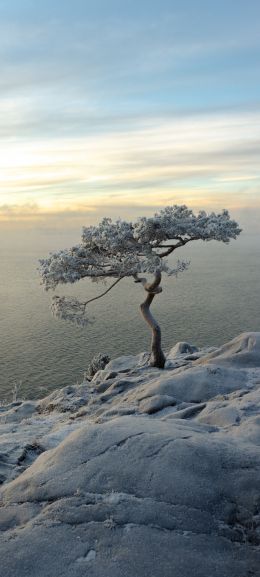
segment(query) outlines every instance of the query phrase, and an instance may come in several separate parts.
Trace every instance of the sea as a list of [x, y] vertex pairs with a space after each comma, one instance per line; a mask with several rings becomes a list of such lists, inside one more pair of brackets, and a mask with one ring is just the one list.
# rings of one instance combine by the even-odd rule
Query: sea
[[[130, 355], [149, 350], [150, 342], [149, 329], [140, 315], [139, 306], [145, 296], [142, 286], [134, 283], [132, 279], [123, 280], [103, 298], [89, 305], [90, 324], [83, 328], [53, 318], [50, 310], [51, 294], [42, 289], [38, 270], [39, 259], [47, 257], [50, 251], [68, 247], [80, 241], [79, 233], [41, 229], [24, 231], [1, 230], [0, 235], [0, 402], [5, 403], [15, 398], [34, 399], [42, 397], [57, 388], [82, 382], [90, 361], [98, 352], [107, 353], [112, 358], [122, 355]], [[190, 262], [189, 270], [182, 273], [177, 278], [164, 276], [162, 283], [163, 292], [154, 299], [152, 310], [161, 327], [163, 347], [166, 352], [179, 341], [187, 341], [200, 347], [221, 345], [244, 331], [260, 331], [260, 235], [242, 233], [240, 237], [228, 245], [217, 242], [194, 242], [176, 252], [176, 257]], [[85, 300], [104, 292], [104, 285], [83, 280], [75, 285], [57, 288], [56, 294], [75, 295]], [[171, 264], [176, 258], [171, 257]]]

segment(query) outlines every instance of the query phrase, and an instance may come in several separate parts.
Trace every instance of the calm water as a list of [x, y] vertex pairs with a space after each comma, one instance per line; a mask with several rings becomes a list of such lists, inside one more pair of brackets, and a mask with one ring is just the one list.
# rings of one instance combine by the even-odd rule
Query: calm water
[[[1, 247], [0, 274], [0, 399], [10, 399], [13, 383], [22, 381], [21, 396], [28, 398], [39, 397], [55, 388], [81, 381], [90, 359], [99, 351], [106, 352], [113, 357], [124, 354], [134, 354], [149, 348], [150, 334], [139, 314], [138, 307], [144, 296], [142, 287], [129, 280], [123, 281], [103, 299], [92, 304], [90, 311], [95, 323], [83, 329], [52, 318], [49, 308], [51, 295], [42, 290], [37, 273], [38, 259], [47, 256], [49, 251], [68, 246], [80, 240], [76, 235], [65, 236], [54, 232], [47, 236], [41, 232], [16, 235], [0, 234]], [[153, 305], [153, 312], [160, 321], [163, 335], [163, 343], [166, 350], [182, 339], [199, 345], [220, 345], [243, 331], [260, 329], [259, 289], [260, 285], [260, 237], [243, 235], [228, 246], [218, 243], [198, 243], [180, 250], [177, 256], [191, 261], [190, 269], [176, 279], [163, 279], [163, 294], [156, 298]], [[83, 281], [74, 287], [68, 287], [66, 293], [92, 297], [102, 290], [102, 286]]]

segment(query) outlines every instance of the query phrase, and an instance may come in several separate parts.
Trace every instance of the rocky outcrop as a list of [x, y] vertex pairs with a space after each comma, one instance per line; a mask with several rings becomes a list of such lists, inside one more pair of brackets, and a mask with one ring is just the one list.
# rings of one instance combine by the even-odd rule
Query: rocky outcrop
[[173, 367], [169, 359], [166, 370], [149, 368], [146, 355], [116, 359], [96, 374], [90, 383], [56, 391], [41, 401], [7, 407], [1, 411], [0, 430], [2, 477], [0, 529], [1, 572], [9, 577], [147, 577], [255, 577], [259, 576], [260, 512], [259, 390], [260, 380], [260, 333], [247, 333], [215, 351], [196, 351], [196, 359], [190, 359], [191, 348], [175, 347]]

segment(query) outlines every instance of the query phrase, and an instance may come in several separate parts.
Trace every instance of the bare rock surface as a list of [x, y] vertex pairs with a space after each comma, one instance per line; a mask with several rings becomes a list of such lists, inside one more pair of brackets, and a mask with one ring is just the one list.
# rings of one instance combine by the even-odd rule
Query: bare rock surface
[[56, 391], [41, 401], [31, 401], [0, 408], [0, 478], [2, 482], [0, 517], [0, 576], [14, 577], [173, 577], [259, 577], [260, 557], [260, 430], [259, 399], [260, 373], [260, 333], [246, 333], [214, 351], [197, 351], [199, 359], [184, 359], [194, 348], [173, 347], [176, 363], [165, 370], [149, 368], [147, 354], [118, 358], [96, 374], [91, 382]]

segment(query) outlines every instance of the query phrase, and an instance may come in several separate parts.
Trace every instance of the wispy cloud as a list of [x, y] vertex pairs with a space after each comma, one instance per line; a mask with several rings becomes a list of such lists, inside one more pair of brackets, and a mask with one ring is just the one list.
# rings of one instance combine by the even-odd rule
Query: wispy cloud
[[39, 206], [43, 210], [64, 210], [64, 206], [72, 208], [83, 202], [92, 207], [114, 204], [113, 194], [119, 196], [125, 204], [138, 203], [141, 195], [142, 203], [148, 207], [154, 198], [172, 198], [181, 196], [184, 202], [191, 201], [193, 205], [203, 203], [207, 205], [218, 198], [221, 205], [223, 195], [230, 206], [245, 201], [244, 187], [247, 183], [249, 192], [251, 185], [251, 202], [258, 207], [260, 200], [255, 188], [260, 179], [259, 158], [259, 136], [260, 114], [256, 112], [239, 114], [221, 114], [184, 117], [147, 119], [135, 123], [135, 128], [129, 131], [108, 132], [75, 138], [46, 139], [32, 142], [28, 141], [7, 142], [0, 149], [0, 155], [2, 166], [0, 174], [1, 198], [4, 204]]

